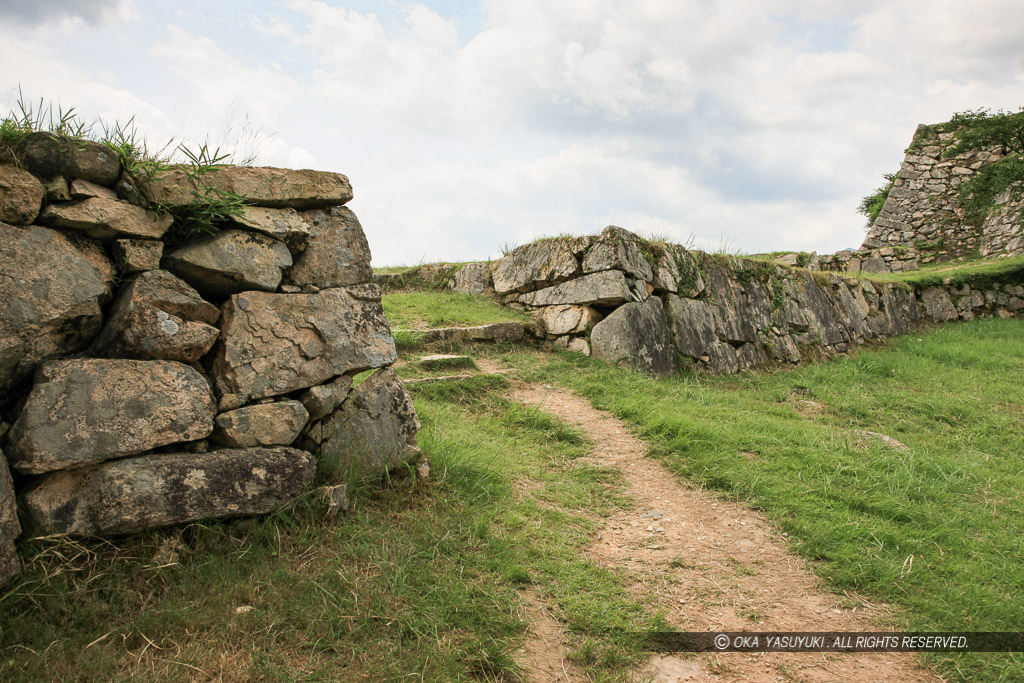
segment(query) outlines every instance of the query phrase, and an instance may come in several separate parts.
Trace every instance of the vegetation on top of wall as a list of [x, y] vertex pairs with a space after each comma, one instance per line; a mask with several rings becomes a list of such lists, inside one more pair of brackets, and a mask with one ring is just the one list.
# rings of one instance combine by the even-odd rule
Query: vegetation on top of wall
[[[225, 221], [242, 213], [244, 197], [217, 189], [207, 181], [209, 175], [229, 164], [232, 156], [204, 143], [195, 148], [172, 139], [159, 149], [152, 149], [138, 132], [133, 117], [126, 122], [115, 121], [110, 124], [98, 118], [93, 122], [85, 121], [73, 107], [66, 109], [41, 98], [37, 104], [28, 101], [20, 94], [15, 108], [0, 120], [0, 163], [19, 164], [18, 148], [28, 135], [39, 132], [50, 133], [53, 137], [85, 142], [97, 142], [110, 148], [117, 156], [124, 171], [130, 176], [151, 178], [159, 172], [175, 168], [182, 170], [195, 186], [191, 192], [193, 199], [189, 204], [171, 207], [151, 202], [145, 207], [159, 214], [170, 214], [175, 220], [171, 239], [185, 239], [199, 235], [216, 233]], [[249, 157], [242, 163], [251, 163], [254, 157]]]
[[970, 110], [955, 114], [950, 123], [958, 127], [958, 142], [946, 150], [944, 156], [949, 157], [964, 153], [998, 146], [1005, 156], [997, 161], [984, 165], [969, 179], [960, 186], [958, 201], [965, 213], [966, 223], [977, 226], [981, 225], [999, 196], [1009, 190], [1011, 199], [1018, 199], [1024, 196], [1024, 121], [1024, 107], [1017, 113], [1000, 111], [993, 112], [987, 109]]
[[857, 277], [876, 282], [893, 282], [922, 287], [941, 285], [958, 286], [964, 284], [968, 284], [977, 289], [985, 290], [996, 284], [1010, 283], [1015, 282], [1024, 285], [1024, 255], [997, 259], [980, 259], [959, 263], [952, 267], [949, 262], [934, 263], [923, 266], [918, 270], [892, 273], [860, 273]]
[[871, 194], [863, 198], [857, 209], [857, 212], [867, 217], [868, 221], [867, 227], [871, 226], [880, 213], [894, 184], [897, 175], [893, 173], [887, 173], [883, 175], [886, 183], [879, 187]]

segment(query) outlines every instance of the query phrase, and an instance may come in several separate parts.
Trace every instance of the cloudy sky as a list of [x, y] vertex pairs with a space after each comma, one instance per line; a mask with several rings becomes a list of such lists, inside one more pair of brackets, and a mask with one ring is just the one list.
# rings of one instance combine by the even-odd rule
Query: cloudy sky
[[258, 153], [257, 164], [339, 171], [349, 176], [357, 198], [351, 203], [367, 233], [376, 266], [500, 256], [502, 247], [549, 235], [595, 233], [609, 223], [703, 248], [751, 252], [783, 249], [832, 251], [861, 244], [865, 220], [855, 210], [859, 200], [899, 166], [916, 124], [946, 120], [956, 111], [983, 107], [1015, 109], [1024, 104], [1024, 18], [1019, 0], [482, 0], [476, 2], [449, 0], [185, 0], [0, 0], [0, 107], [14, 107], [20, 87], [26, 99], [55, 101], [86, 116], [134, 121], [156, 148], [172, 137]]

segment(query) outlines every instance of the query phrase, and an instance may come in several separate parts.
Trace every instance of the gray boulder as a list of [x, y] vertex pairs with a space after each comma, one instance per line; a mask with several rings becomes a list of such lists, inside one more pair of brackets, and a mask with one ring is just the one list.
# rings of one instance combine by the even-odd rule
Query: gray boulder
[[[345, 204], [353, 198], [352, 189], [346, 176], [336, 173], [311, 170], [296, 170], [265, 167], [224, 166], [202, 176], [202, 181], [205, 186], [217, 191], [242, 196], [247, 204], [276, 208], [312, 209]], [[192, 203], [198, 187], [184, 170], [176, 168], [154, 174], [150, 177], [142, 176], [134, 178], [135, 186], [152, 202], [169, 206], [180, 206]]]
[[515, 249], [504, 257], [490, 264], [494, 287], [497, 293], [524, 292], [566, 281], [578, 273], [579, 265], [573, 246], [573, 239], [562, 238], [531, 243]]
[[116, 153], [109, 147], [101, 143], [55, 135], [48, 132], [35, 132], [26, 136], [19, 145], [17, 156], [24, 166], [39, 177], [48, 178], [62, 176], [72, 179], [82, 179], [109, 187], [115, 185], [121, 170], [120, 161]]
[[420, 425], [409, 394], [392, 369], [388, 368], [377, 372], [352, 389], [348, 397], [330, 416], [311, 426], [303, 440], [318, 458], [319, 466], [329, 478], [339, 482], [345, 481], [349, 475], [370, 476], [378, 475], [390, 468], [417, 461], [421, 454], [415, 443], [415, 435]]
[[99, 197], [95, 197], [67, 204], [53, 204], [46, 207], [39, 216], [39, 223], [53, 227], [80, 231], [95, 239], [122, 238], [160, 239], [170, 227], [173, 221], [170, 215], [161, 215], [119, 200]]
[[212, 373], [220, 395], [239, 394], [245, 400], [273, 396], [320, 384], [336, 376], [389, 365], [397, 359], [394, 342], [381, 303], [379, 286], [361, 285], [355, 287], [328, 289], [315, 293], [279, 294], [248, 292], [231, 297], [223, 306], [220, 342], [215, 347]]
[[593, 327], [601, 320], [601, 316], [595, 309], [585, 306], [563, 305], [555, 305], [541, 309], [541, 316], [548, 335], [555, 336], [582, 333]]
[[476, 262], [466, 264], [459, 268], [454, 274], [448, 283], [448, 288], [456, 292], [480, 295], [485, 294], [494, 294], [490, 267], [488, 263]]
[[202, 299], [193, 288], [167, 271], [153, 270], [140, 274], [126, 285], [112, 307], [105, 326], [92, 345], [93, 354], [102, 357], [131, 358], [147, 360], [174, 360], [188, 363], [197, 361], [208, 352], [220, 333], [214, 325], [221, 314], [218, 308]]
[[715, 317], [711, 309], [705, 302], [680, 297], [669, 293], [665, 298], [664, 305], [673, 344], [680, 353], [695, 360], [699, 360], [708, 353], [708, 349], [717, 341], [715, 330]]
[[521, 303], [532, 306], [568, 305], [607, 306], [615, 306], [632, 300], [632, 294], [624, 274], [620, 271], [605, 271], [583, 276], [558, 285], [521, 295], [519, 299]]
[[687, 250], [678, 245], [665, 244], [656, 250], [653, 284], [655, 290], [679, 294], [681, 297], [694, 298], [704, 291], [705, 283], [697, 262]]
[[621, 306], [593, 328], [590, 341], [593, 357], [606, 362], [629, 367], [656, 376], [665, 376], [678, 371], [678, 361], [671, 340], [662, 302], [658, 297], [651, 297], [643, 303], [629, 303]]
[[188, 365], [167, 361], [144, 361], [113, 359], [68, 359], [45, 362], [36, 373], [36, 382], [18, 418], [8, 433], [8, 457], [12, 467], [23, 473], [37, 474], [55, 470], [79, 467], [101, 461], [140, 453], [160, 446], [205, 438], [212, 431], [215, 405], [211, 390], [204, 377]]
[[0, 221], [20, 225], [27, 225], [32, 223], [36, 218], [40, 210], [45, 190], [41, 182], [33, 175], [27, 171], [12, 165], [0, 165]]
[[304, 251], [296, 257], [294, 265], [287, 274], [285, 281], [289, 284], [305, 288], [311, 286], [323, 289], [369, 283], [372, 277], [369, 247], [362, 228], [354, 213], [346, 207], [335, 207], [327, 209], [303, 212], [300, 217], [309, 227], [309, 238]]
[[100, 246], [88, 240], [74, 240], [58, 232], [38, 226], [14, 227], [0, 223], [0, 326], [0, 403], [5, 392], [31, 375], [37, 363], [49, 357], [77, 352], [85, 348], [99, 330], [102, 321], [101, 304], [108, 300], [113, 286], [113, 269]]
[[629, 231], [615, 226], [608, 226], [594, 242], [584, 256], [582, 265], [584, 274], [614, 269], [622, 271], [633, 278], [649, 282], [653, 281], [653, 270], [646, 256], [647, 248], [640, 237]]
[[925, 316], [932, 321], [938, 322], [956, 320], [959, 316], [958, 312], [945, 288], [936, 286], [923, 288], [919, 296]]
[[308, 421], [309, 415], [301, 403], [292, 399], [279, 402], [247, 406], [217, 415], [211, 441], [218, 444], [234, 448], [265, 446], [291, 445]]
[[284, 243], [261, 234], [237, 230], [228, 230], [187, 244], [164, 257], [164, 267], [187, 282], [205, 296], [218, 299], [240, 292], [252, 290], [275, 291], [281, 282], [283, 269], [292, 265], [292, 256]]
[[43, 476], [22, 495], [27, 532], [36, 535], [59, 534], [109, 536], [135, 533], [153, 528], [205, 519], [267, 513], [291, 501], [312, 484], [316, 463], [310, 454], [292, 447], [229, 449], [200, 454], [188, 453], [152, 454], [123, 459], [81, 469], [58, 472]]
[[8, 582], [21, 571], [21, 563], [15, 543], [21, 532], [21, 527], [18, 519], [15, 493], [12, 480], [4, 454], [0, 450], [0, 588]]

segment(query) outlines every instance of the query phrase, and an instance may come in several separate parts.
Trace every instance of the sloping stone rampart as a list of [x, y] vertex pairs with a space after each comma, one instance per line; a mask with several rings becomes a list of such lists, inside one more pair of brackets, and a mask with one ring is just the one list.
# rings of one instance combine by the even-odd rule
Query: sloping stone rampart
[[[370, 252], [359, 220], [344, 204], [353, 197], [347, 177], [336, 173], [224, 166], [198, 176], [177, 167], [148, 177], [123, 174], [118, 157], [109, 147], [44, 134], [26, 137], [17, 162], [0, 168], [0, 429], [0, 585], [21, 570], [15, 542], [25, 534], [120, 535], [192, 520], [263, 513], [291, 501], [316, 481], [334, 477], [340, 457], [357, 476], [373, 476], [420, 457], [415, 438], [419, 423], [406, 390], [387, 367], [396, 360], [395, 345], [370, 268]], [[220, 193], [238, 193], [246, 204], [236, 216], [226, 216], [214, 234], [201, 234], [177, 208]], [[354, 376], [365, 369], [378, 372], [354, 388]]]
[[963, 152], [950, 157], [947, 152], [958, 142], [958, 128], [949, 123], [919, 126], [881, 211], [873, 223], [863, 245], [863, 250], [889, 247], [915, 248], [922, 253], [921, 262], [944, 261], [960, 257], [977, 255], [988, 257], [1024, 254], [1024, 226], [1022, 222], [1024, 199], [1014, 199], [1008, 191], [997, 197], [981, 224], [970, 224], [958, 202], [959, 187], [984, 167], [1001, 159], [1004, 151], [999, 147]]

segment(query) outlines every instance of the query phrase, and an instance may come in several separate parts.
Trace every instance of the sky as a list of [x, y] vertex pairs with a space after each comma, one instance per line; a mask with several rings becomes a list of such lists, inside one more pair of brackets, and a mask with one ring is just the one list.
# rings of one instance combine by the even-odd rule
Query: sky
[[744, 253], [784, 250], [830, 252], [861, 245], [867, 226], [855, 207], [899, 166], [917, 124], [945, 121], [955, 112], [982, 107], [1015, 111], [1024, 104], [1024, 17], [1019, 0], [506, 0], [407, 2], [403, 0], [183, 0], [0, 0], [0, 109], [16, 108], [19, 98], [73, 108], [86, 120], [132, 121], [154, 149], [172, 140], [194, 146], [205, 143], [264, 165], [346, 173], [355, 191], [352, 207], [364, 227], [376, 266], [488, 259], [541, 236], [596, 233], [610, 224], [696, 248]]

